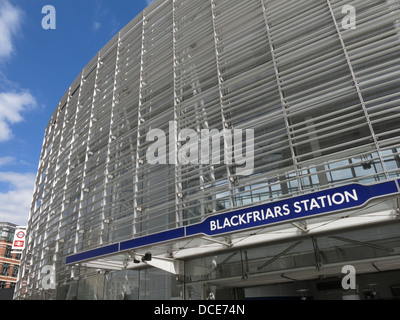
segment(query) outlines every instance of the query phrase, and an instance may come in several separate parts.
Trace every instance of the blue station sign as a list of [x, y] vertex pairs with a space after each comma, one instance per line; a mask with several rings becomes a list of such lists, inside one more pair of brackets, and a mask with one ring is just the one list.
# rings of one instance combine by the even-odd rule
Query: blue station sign
[[400, 192], [400, 179], [370, 185], [352, 184], [333, 188], [317, 192], [268, 203], [247, 208], [240, 209], [225, 213], [210, 216], [200, 223], [170, 230], [151, 235], [145, 236], [80, 253], [67, 257], [66, 263], [69, 264], [91, 259], [110, 254], [154, 244], [199, 235], [214, 236], [256, 228], [264, 227], [273, 224], [286, 222], [309, 218], [324, 214], [328, 214], [361, 207], [373, 199], [399, 194]]

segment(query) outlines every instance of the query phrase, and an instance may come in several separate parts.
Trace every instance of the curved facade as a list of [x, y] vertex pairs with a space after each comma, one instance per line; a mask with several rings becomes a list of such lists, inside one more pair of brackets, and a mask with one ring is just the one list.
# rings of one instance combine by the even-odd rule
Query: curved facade
[[[243, 247], [240, 260], [233, 252], [235, 239], [249, 239], [250, 233], [242, 232], [206, 239], [197, 237], [157, 246], [144, 246], [127, 252], [141, 257], [150, 250], [154, 260], [166, 258], [185, 263], [185, 272], [174, 272], [181, 277], [179, 281], [157, 273], [161, 268], [150, 268], [145, 260], [131, 268], [118, 268], [116, 263], [123, 253], [104, 261], [68, 264], [67, 257], [122, 242], [198, 224], [208, 217], [240, 208], [273, 202], [352, 183], [371, 184], [389, 181], [400, 176], [400, 40], [399, 1], [389, 0], [356, 2], [356, 24], [349, 27], [342, 1], [196, 0], [156, 0], [117, 34], [88, 64], [72, 84], [58, 105], [46, 128], [29, 223], [28, 235], [16, 297], [20, 299], [115, 299], [119, 297], [159, 298], [142, 289], [144, 278], [165, 279], [165, 298], [206, 298], [191, 282], [204, 283], [208, 278], [198, 274], [194, 265], [212, 265], [212, 259], [193, 262], [196, 252], [223, 252], [212, 256], [232, 265], [232, 277], [243, 277], [243, 268], [234, 268], [235, 264], [243, 266]], [[188, 144], [177, 134], [186, 128], [200, 134], [201, 130], [252, 130], [254, 138], [253, 170], [247, 174], [238, 175], [238, 163], [214, 162], [188, 163], [150, 163], [149, 152], [157, 139], [149, 139], [150, 132], [165, 132], [167, 145], [154, 153], [160, 160], [163, 153], [178, 152]], [[288, 241], [312, 223], [331, 223], [344, 217], [336, 215], [301, 220], [297, 225], [288, 222], [268, 228], [255, 229], [252, 233], [266, 237], [253, 244], [264, 245], [282, 238], [273, 234], [289, 230]], [[395, 234], [399, 223], [391, 220], [397, 207], [396, 195], [383, 202], [369, 206], [363, 213], [390, 212], [376, 223], [392, 221], [387, 232], [372, 228], [373, 241], [379, 241], [379, 234]], [[52, 266], [54, 280], [43, 285], [44, 266]], [[283, 244], [277, 244], [272, 251], [282, 259], [288, 255]], [[129, 295], [124, 288], [128, 271], [131, 285]], [[252, 258], [261, 260], [261, 249]], [[364, 223], [361, 216], [356, 225]]]

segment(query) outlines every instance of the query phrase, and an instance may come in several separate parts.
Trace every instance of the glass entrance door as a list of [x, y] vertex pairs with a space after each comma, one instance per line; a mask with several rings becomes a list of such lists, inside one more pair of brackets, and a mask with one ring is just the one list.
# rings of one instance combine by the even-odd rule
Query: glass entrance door
[[[357, 286], [357, 294], [363, 299], [368, 296], [365, 292], [374, 290], [374, 283], [385, 283], [384, 298], [394, 298], [389, 287], [399, 285], [396, 281], [396, 272], [400, 270], [400, 222], [394, 222], [389, 224], [372, 226], [367, 228], [349, 230], [312, 237], [307, 235], [291, 241], [268, 244], [264, 246], [250, 247], [196, 258], [185, 262], [185, 298], [192, 300], [200, 299], [205, 300], [267, 298], [320, 298], [325, 299], [336, 298], [348, 295], [354, 296], [355, 292], [345, 290], [342, 285], [342, 280], [348, 274], [343, 271], [343, 267], [350, 266], [354, 268], [354, 275]], [[335, 292], [339, 294], [324, 295], [326, 292]]]

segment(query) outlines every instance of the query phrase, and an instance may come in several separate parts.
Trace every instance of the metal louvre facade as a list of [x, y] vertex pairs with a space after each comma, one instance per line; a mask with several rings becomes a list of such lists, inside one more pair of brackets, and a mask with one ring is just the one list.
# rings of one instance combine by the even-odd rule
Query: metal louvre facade
[[[117, 34], [90, 62], [72, 84], [60, 102], [46, 129], [29, 222], [26, 248], [22, 259], [23, 273], [16, 289], [16, 298], [45, 298], [41, 289], [41, 268], [46, 265], [55, 265], [57, 285], [87, 272], [83, 268], [65, 265], [65, 258], [69, 255], [140, 237], [198, 223], [212, 215], [251, 205], [275, 201], [351, 183], [375, 183], [397, 178], [400, 174], [400, 0], [364, 0], [351, 2], [357, 10], [356, 29], [343, 29], [343, 8], [347, 1], [200, 0], [156, 0]], [[145, 136], [154, 128], [168, 132], [171, 121], [176, 124], [175, 130], [194, 129], [254, 129], [254, 170], [251, 175], [237, 176], [235, 164], [161, 165], [148, 163], [146, 156], [150, 143]], [[175, 139], [173, 143], [178, 149], [183, 145]]]

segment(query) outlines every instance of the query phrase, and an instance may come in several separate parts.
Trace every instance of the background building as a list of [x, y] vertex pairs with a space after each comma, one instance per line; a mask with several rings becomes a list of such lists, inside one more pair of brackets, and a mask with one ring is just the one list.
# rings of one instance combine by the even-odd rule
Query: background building
[[16, 252], [12, 250], [13, 242], [15, 231], [17, 226], [13, 224], [5, 222], [0, 222], [0, 300], [12, 299], [17, 279], [20, 264], [21, 254]]
[[[156, 0], [116, 35], [87, 65], [62, 98], [46, 128], [16, 299], [201, 299], [311, 297], [315, 299], [336, 299], [348, 294], [366, 298], [392, 298], [399, 294], [399, 187], [397, 179], [400, 173], [400, 47], [399, 0], [368, 0], [354, 2], [357, 25], [347, 29], [345, 1], [195, 0]], [[148, 163], [146, 156], [150, 143], [145, 137], [153, 128], [168, 132], [172, 121], [175, 130], [230, 129], [254, 129], [254, 171], [251, 175], [237, 176], [237, 164], [157, 165]], [[203, 230], [212, 217], [238, 225], [240, 208], [252, 211], [258, 205], [274, 207], [279, 204], [292, 212], [275, 223], [246, 224], [240, 215], [241, 228], [231, 231], [220, 227], [214, 235]], [[358, 292], [343, 291], [340, 282], [344, 265], [355, 266], [357, 273]], [[373, 186], [353, 195], [353, 199], [340, 197], [355, 190], [354, 183]], [[186, 144], [173, 135], [168, 148], [183, 148]], [[311, 215], [294, 216], [295, 202]], [[312, 199], [324, 199], [326, 204], [312, 204]], [[338, 203], [353, 202], [357, 204], [337, 207]], [[324, 213], [314, 215], [317, 205]]]

